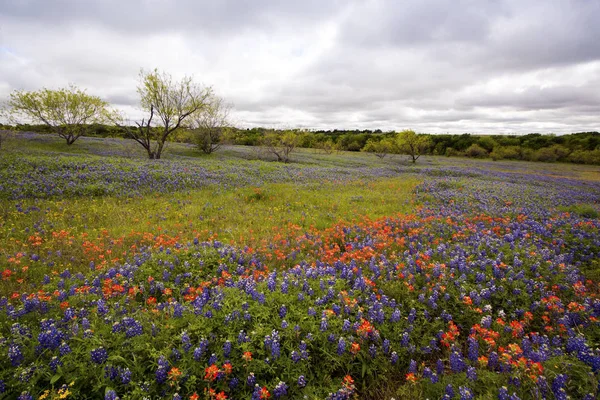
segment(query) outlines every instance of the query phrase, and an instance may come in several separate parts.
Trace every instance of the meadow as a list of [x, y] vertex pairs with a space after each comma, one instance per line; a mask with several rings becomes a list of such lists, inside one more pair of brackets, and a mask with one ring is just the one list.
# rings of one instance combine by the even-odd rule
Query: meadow
[[421, 399], [593, 399], [599, 396], [600, 342], [600, 168], [594, 166], [467, 159], [423, 156], [415, 166], [396, 155], [381, 159], [366, 153], [326, 153], [300, 148], [289, 164], [277, 163], [250, 147], [228, 146], [208, 157], [187, 145], [171, 143], [162, 161], [150, 161], [127, 139], [80, 138], [72, 147], [49, 135], [18, 134], [0, 156], [0, 399], [96, 398], [101, 399]]

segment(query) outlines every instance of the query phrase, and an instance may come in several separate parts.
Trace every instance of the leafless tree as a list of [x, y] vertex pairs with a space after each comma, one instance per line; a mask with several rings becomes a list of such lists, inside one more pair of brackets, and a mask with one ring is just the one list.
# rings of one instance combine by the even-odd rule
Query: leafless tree
[[231, 109], [231, 105], [225, 102], [223, 98], [214, 95], [209, 98], [206, 106], [193, 115], [191, 124], [194, 143], [206, 154], [210, 154], [219, 149], [224, 142], [226, 130], [230, 125], [228, 118]]

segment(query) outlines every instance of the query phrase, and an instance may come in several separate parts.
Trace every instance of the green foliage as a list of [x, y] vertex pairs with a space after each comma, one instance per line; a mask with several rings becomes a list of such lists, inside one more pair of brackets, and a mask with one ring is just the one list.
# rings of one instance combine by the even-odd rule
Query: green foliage
[[429, 150], [432, 146], [432, 142], [429, 136], [430, 135], [418, 134], [411, 130], [405, 130], [398, 133], [396, 137], [396, 145], [400, 153], [409, 155], [414, 164], [420, 156]]
[[8, 103], [10, 116], [13, 121], [25, 119], [32, 122], [45, 124], [55, 133], [66, 141], [69, 146], [85, 133], [89, 124], [102, 123], [107, 121], [108, 103], [95, 96], [91, 96], [74, 86], [56, 90], [44, 89], [37, 91], [14, 91], [11, 95]]
[[367, 143], [363, 148], [362, 151], [374, 153], [378, 158], [382, 159], [388, 154], [396, 152], [396, 143], [392, 139], [388, 138], [383, 139], [379, 140], [370, 139]]
[[588, 151], [584, 150], [577, 150], [569, 155], [568, 160], [575, 163], [587, 164], [600, 165], [600, 148], [595, 150]]
[[513, 160], [517, 160], [522, 159], [522, 149], [517, 146], [509, 146], [505, 147], [501, 146], [495, 148], [490, 155], [493, 160], [509, 159]]
[[263, 146], [267, 149], [268, 152], [276, 156], [278, 161], [286, 163], [290, 161], [290, 156], [300, 144], [304, 135], [304, 132], [296, 130], [278, 131], [273, 130], [266, 133], [262, 141]]
[[587, 218], [599, 218], [600, 214], [598, 210], [594, 205], [590, 204], [579, 204], [566, 207], [559, 207], [559, 210], [567, 212], [574, 213], [582, 217]]
[[478, 143], [473, 143], [467, 150], [466, 148], [465, 154], [466, 156], [476, 158], [481, 158], [485, 157], [489, 154], [488, 153], [485, 148], [481, 147]]
[[[112, 114], [112, 120], [126, 131], [128, 135], [143, 147], [147, 152], [149, 159], [160, 159], [168, 137], [184, 126], [183, 124], [195, 114], [207, 108], [212, 95], [212, 89], [203, 87], [195, 83], [191, 77], [185, 77], [178, 81], [174, 81], [171, 75], [165, 72], [161, 72], [156, 69], [150, 72], [140, 71], [140, 82], [137, 90], [140, 97], [140, 103], [143, 109], [149, 113], [149, 117], [136, 124], [138, 129], [131, 129], [122, 125], [123, 116], [116, 114]], [[156, 115], [158, 121], [156, 129], [153, 125], [153, 120]]]

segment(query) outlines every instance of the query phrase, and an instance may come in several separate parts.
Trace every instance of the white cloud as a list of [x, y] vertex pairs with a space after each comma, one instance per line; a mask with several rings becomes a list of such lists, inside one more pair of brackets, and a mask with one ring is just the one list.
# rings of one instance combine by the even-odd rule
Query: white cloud
[[60, 0], [56, 2], [7, 0], [0, 4], [0, 101], [15, 89], [33, 90], [43, 87], [58, 87], [73, 83], [108, 100], [134, 118], [138, 118], [136, 85], [140, 68], [165, 70], [175, 77], [192, 74], [197, 81], [211, 86], [235, 106], [232, 116], [240, 126], [300, 126], [312, 128], [413, 129], [431, 132], [567, 132], [600, 129], [600, 47], [599, 2], [578, 0], [537, 1], [409, 0], [401, 2], [381, 0], [359, 1], [324, 0], [271, 2], [267, 0], [177, 1]]

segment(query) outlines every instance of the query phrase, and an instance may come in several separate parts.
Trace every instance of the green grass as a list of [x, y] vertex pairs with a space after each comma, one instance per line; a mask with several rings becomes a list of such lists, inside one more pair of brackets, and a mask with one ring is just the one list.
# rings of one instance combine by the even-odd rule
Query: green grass
[[[98, 262], [98, 256], [118, 258], [122, 261], [133, 254], [132, 245], [150, 244], [145, 238], [153, 238], [162, 234], [165, 238], [178, 237], [180, 242], [191, 241], [196, 237], [201, 240], [216, 239], [241, 246], [264, 247], [275, 237], [283, 239], [291, 235], [300, 235], [306, 231], [322, 230], [341, 221], [357, 221], [364, 218], [378, 218], [412, 211], [412, 189], [420, 182], [415, 178], [396, 178], [372, 182], [358, 181], [344, 185], [324, 184], [301, 186], [290, 184], [267, 184], [259, 188], [250, 187], [224, 190], [216, 186], [190, 192], [144, 196], [139, 198], [87, 197], [58, 200], [5, 201], [0, 206], [0, 251], [8, 258], [21, 251], [42, 254], [50, 250], [55, 253], [56, 269], [67, 268], [74, 272], [85, 270], [92, 259]], [[86, 240], [103, 250], [86, 254], [83, 244]], [[40, 209], [26, 214], [16, 211], [16, 202], [26, 209], [32, 205]], [[41, 244], [35, 245], [36, 237], [41, 238]]]

